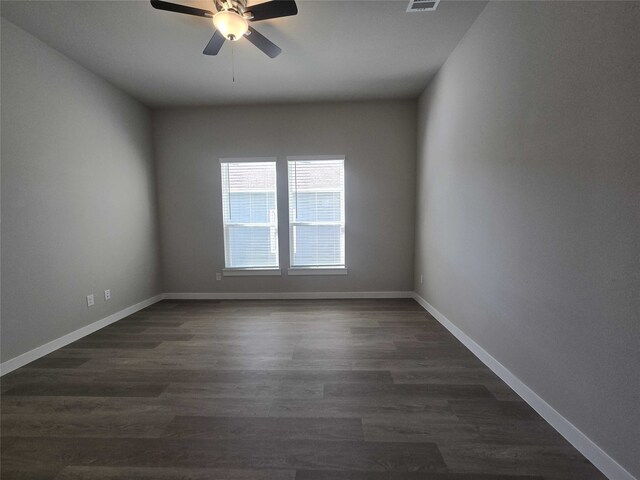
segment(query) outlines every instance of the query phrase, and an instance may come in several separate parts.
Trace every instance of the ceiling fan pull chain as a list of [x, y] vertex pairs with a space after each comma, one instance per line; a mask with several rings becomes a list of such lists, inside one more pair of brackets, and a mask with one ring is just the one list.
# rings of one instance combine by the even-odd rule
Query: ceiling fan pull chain
[[232, 56], [231, 54], [232, 72], [232, 82], [235, 83], [235, 75], [234, 56], [234, 49], [233, 42], [231, 46], [231, 50]]

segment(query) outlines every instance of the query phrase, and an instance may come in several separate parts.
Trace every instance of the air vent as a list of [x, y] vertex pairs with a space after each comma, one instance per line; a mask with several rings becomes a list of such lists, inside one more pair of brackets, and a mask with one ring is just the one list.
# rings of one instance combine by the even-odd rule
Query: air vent
[[435, 11], [437, 7], [440, 0], [410, 0], [409, 4], [407, 8], [407, 12]]

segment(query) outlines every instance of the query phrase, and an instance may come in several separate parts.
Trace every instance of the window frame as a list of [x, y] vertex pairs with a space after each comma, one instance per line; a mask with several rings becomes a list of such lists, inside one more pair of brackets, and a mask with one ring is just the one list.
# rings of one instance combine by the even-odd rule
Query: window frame
[[[219, 158], [220, 170], [222, 209], [223, 237], [224, 268], [222, 270], [222, 276], [281, 276], [280, 257], [279, 226], [278, 209], [278, 180], [277, 157], [247, 157], [227, 158]], [[259, 222], [255, 223], [237, 222], [226, 223], [224, 192], [224, 174], [222, 168], [223, 164], [231, 164], [234, 163], [274, 163], [275, 185], [274, 191], [275, 201], [275, 224]], [[248, 227], [266, 227], [275, 228], [275, 240], [276, 246], [275, 250], [276, 260], [276, 266], [234, 267], [227, 267], [228, 257], [227, 245], [229, 244], [229, 226]]]
[[[346, 170], [346, 155], [311, 155], [309, 156], [286, 156], [287, 168], [287, 200], [289, 255], [289, 267], [286, 274], [293, 276], [310, 275], [348, 275], [346, 244], [347, 244], [346, 211], [346, 179], [347, 175]], [[339, 160], [343, 162], [342, 206], [342, 222], [304, 222], [292, 221], [291, 214], [291, 207], [289, 204], [291, 197], [289, 171], [290, 162], [303, 161], [326, 161], [329, 160]], [[293, 266], [294, 244], [293, 225], [339, 225], [341, 228], [342, 240], [344, 252], [344, 265], [319, 265]]]

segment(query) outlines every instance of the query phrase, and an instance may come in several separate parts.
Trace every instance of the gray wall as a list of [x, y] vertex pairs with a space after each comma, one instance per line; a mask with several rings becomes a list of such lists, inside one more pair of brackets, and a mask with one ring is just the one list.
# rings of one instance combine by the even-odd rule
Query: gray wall
[[[1, 31], [2, 229], [1, 233], [2, 361], [7, 360], [160, 292], [159, 260], [150, 114], [143, 106], [9, 22], [2, 18]], [[87, 309], [85, 296], [95, 293], [96, 305]], [[104, 302], [103, 289], [111, 288], [112, 300]]]
[[[412, 290], [414, 232], [413, 228], [415, 193], [416, 112], [415, 101], [229, 107], [194, 109], [167, 109], [154, 112], [154, 134], [158, 173], [164, 282], [165, 292], [284, 292], [387, 291]], [[286, 155], [346, 154], [345, 170], [346, 192], [346, 254], [349, 275], [330, 277], [288, 277], [284, 271], [282, 277], [226, 277], [217, 282], [214, 275], [224, 268], [220, 169], [219, 157], [278, 156], [279, 209], [281, 266], [288, 267], [288, 219], [286, 189]]]
[[421, 295], [629, 471], [639, 477], [640, 387], [639, 269], [640, 215], [640, 3], [594, 2], [491, 2], [464, 38], [420, 100], [419, 117], [418, 188], [415, 285]]

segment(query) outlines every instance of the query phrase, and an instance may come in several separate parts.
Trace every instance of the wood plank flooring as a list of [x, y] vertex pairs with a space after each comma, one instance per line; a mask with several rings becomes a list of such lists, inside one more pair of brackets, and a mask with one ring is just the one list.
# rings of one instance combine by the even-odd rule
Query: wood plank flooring
[[526, 404], [413, 300], [321, 300], [317, 301], [162, 301], [1, 378], [1, 480], [113, 480], [117, 479], [158, 480], [586, 480], [605, 478]]

